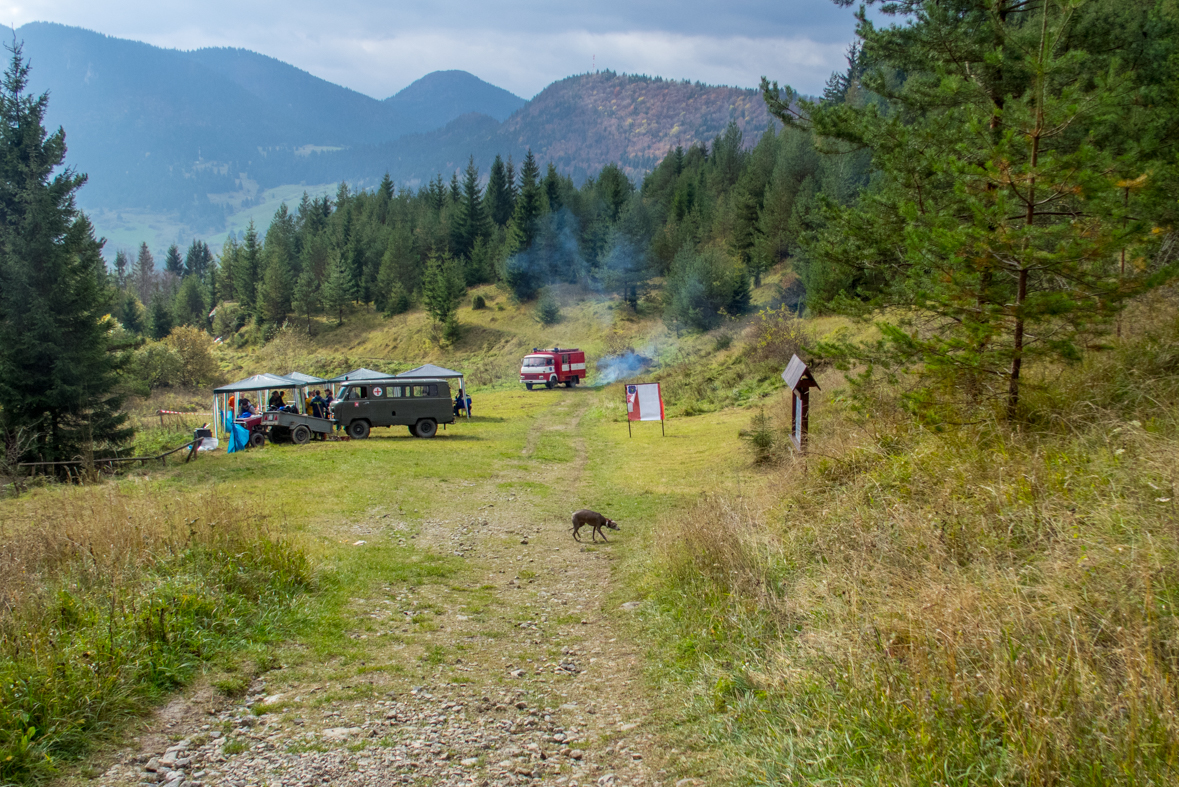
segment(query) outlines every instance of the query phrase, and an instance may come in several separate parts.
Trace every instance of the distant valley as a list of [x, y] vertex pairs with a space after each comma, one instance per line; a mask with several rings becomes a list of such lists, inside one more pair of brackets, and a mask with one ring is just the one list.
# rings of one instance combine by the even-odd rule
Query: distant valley
[[325, 81], [274, 58], [239, 49], [169, 50], [57, 24], [33, 22], [15, 31], [31, 66], [31, 89], [50, 92], [49, 126], [66, 128], [69, 165], [91, 177], [79, 200], [114, 246], [145, 240], [154, 246], [196, 236], [216, 239], [304, 188], [322, 190], [344, 179], [357, 188], [372, 187], [387, 171], [400, 187], [416, 188], [441, 172], [446, 179], [472, 156], [484, 174], [496, 154], [520, 159], [530, 147], [542, 165], [550, 163], [580, 182], [607, 164], [615, 161], [633, 176], [649, 170], [669, 148], [712, 140], [733, 120], [751, 144], [771, 123], [758, 91], [600, 72], [556, 81], [529, 101], [462, 71], [432, 72], [383, 101]]

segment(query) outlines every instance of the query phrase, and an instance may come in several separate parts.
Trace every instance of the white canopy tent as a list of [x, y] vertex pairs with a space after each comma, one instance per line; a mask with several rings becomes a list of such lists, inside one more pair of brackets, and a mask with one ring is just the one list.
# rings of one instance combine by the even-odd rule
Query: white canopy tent
[[[213, 424], [214, 436], [218, 438], [223, 414], [229, 410], [228, 400], [230, 396], [245, 393], [262, 392], [262, 399], [268, 399], [270, 390], [296, 390], [296, 405], [302, 413], [302, 397], [297, 392], [308, 383], [287, 377], [267, 373], [252, 376], [224, 386], [214, 389], [213, 414]], [[236, 417], [236, 411], [232, 414]]]
[[[398, 379], [410, 378], [458, 379], [460, 392], [465, 396], [466, 392], [464, 373], [429, 363], [395, 375]], [[468, 420], [470, 416], [469, 411], [464, 407]]]

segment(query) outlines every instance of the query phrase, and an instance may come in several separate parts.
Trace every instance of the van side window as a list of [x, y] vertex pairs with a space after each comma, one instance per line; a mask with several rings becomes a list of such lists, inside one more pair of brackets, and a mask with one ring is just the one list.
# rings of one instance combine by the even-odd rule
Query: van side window
[[402, 397], [402, 388], [399, 386], [392, 386], [386, 389], [386, 396], [394, 398], [398, 398]]
[[425, 397], [429, 396], [429, 390], [430, 386], [424, 385], [414, 385], [412, 388], [412, 395], [416, 397]]
[[368, 399], [368, 390], [367, 386], [362, 386], [357, 388], [358, 394], [357, 398], [362, 399]]

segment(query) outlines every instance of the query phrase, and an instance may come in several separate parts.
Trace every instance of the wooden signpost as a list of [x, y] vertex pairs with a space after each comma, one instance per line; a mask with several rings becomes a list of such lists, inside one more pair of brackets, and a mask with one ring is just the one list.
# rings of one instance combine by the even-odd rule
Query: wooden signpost
[[809, 389], [820, 387], [807, 366], [797, 355], [793, 355], [782, 377], [792, 393], [792, 420], [791, 439], [800, 453], [805, 452], [808, 431], [809, 409]]

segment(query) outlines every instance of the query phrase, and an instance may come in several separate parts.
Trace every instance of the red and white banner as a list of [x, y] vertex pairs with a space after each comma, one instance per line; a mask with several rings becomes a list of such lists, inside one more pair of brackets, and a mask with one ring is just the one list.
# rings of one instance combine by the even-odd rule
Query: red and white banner
[[626, 389], [626, 396], [628, 419], [632, 421], [664, 421], [664, 406], [662, 401], [660, 383], [649, 383], [647, 384], [627, 384]]

